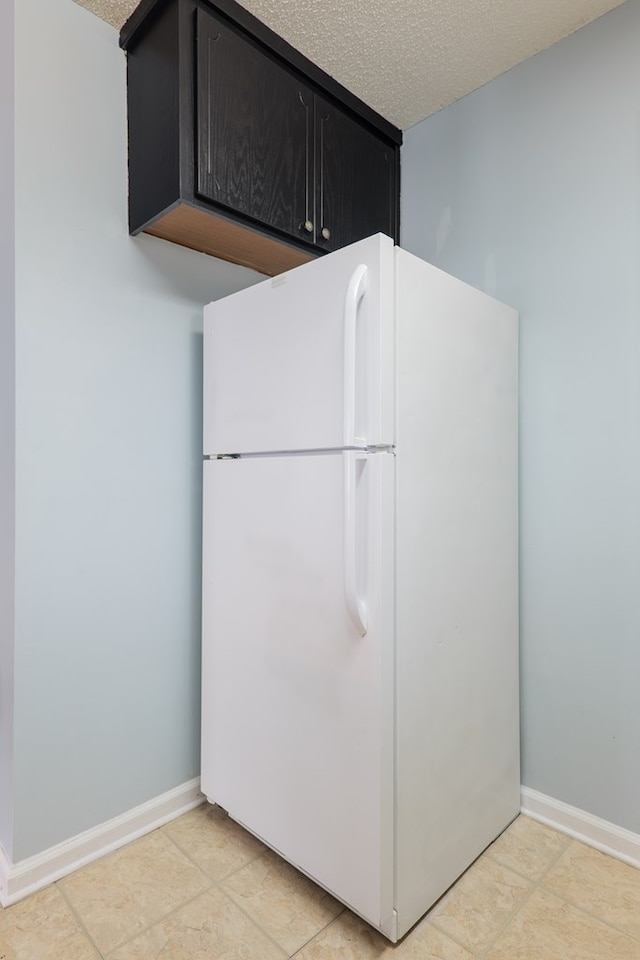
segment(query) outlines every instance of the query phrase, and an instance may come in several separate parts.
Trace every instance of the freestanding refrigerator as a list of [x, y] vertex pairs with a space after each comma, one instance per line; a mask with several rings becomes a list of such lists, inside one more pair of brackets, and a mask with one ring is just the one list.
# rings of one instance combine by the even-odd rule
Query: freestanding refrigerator
[[400, 938], [519, 812], [517, 457], [517, 316], [514, 310], [436, 269], [377, 235], [206, 306], [204, 321], [204, 457], [202, 789], [207, 798], [392, 940]]

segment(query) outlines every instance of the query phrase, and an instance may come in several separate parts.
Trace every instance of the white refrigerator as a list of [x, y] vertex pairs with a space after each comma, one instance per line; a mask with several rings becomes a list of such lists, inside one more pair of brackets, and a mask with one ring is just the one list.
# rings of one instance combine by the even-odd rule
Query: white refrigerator
[[518, 628], [517, 312], [394, 246], [390, 239], [379, 234], [206, 306], [204, 320], [204, 470], [202, 792], [232, 817], [394, 942], [408, 930], [519, 812]]

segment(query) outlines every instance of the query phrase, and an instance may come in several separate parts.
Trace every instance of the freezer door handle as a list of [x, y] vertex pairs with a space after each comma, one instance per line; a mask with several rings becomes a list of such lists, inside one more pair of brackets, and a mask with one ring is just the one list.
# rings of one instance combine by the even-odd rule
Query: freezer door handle
[[365, 438], [355, 438], [356, 378], [356, 334], [358, 306], [365, 292], [367, 283], [367, 267], [361, 263], [352, 273], [345, 298], [344, 313], [344, 447], [366, 446]]
[[367, 606], [365, 600], [358, 595], [358, 563], [359, 555], [357, 537], [357, 508], [356, 503], [357, 493], [356, 472], [358, 459], [362, 459], [366, 462], [366, 456], [352, 451], [343, 453], [344, 467], [344, 582], [346, 606], [350, 617], [355, 628], [361, 636], [365, 636], [367, 631]]

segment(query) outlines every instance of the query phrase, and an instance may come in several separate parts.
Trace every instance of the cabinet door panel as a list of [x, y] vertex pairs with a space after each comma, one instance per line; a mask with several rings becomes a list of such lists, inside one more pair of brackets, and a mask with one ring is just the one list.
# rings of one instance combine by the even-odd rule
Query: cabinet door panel
[[[395, 239], [395, 151], [392, 145], [382, 141], [361, 124], [316, 95], [315, 123], [316, 139], [316, 236], [318, 245], [328, 250], [333, 250], [379, 232], [386, 234]], [[323, 230], [328, 231], [329, 237], [323, 236]]]
[[312, 220], [313, 186], [313, 94], [304, 84], [255, 46], [249, 39], [242, 37], [212, 15], [199, 8], [196, 21], [197, 91], [197, 165], [196, 190], [199, 195], [294, 237], [311, 241], [314, 237], [304, 229], [304, 222]]

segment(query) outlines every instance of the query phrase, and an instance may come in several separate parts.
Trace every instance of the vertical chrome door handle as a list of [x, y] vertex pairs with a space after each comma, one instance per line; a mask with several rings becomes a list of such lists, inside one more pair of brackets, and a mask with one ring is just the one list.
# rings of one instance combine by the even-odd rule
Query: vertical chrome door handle
[[358, 307], [366, 289], [367, 283], [367, 267], [361, 263], [354, 271], [349, 282], [345, 298], [344, 311], [344, 426], [343, 442], [345, 447], [352, 447], [358, 445], [366, 445], [366, 440], [360, 439], [356, 445], [355, 428], [356, 384], [356, 326]]
[[367, 632], [367, 607], [365, 599], [358, 594], [358, 557], [357, 512], [356, 506], [357, 494], [356, 468], [358, 459], [364, 459], [366, 466], [366, 457], [355, 451], [344, 451], [343, 455], [344, 461], [344, 584], [345, 600], [350, 619], [360, 636], [365, 636]]

